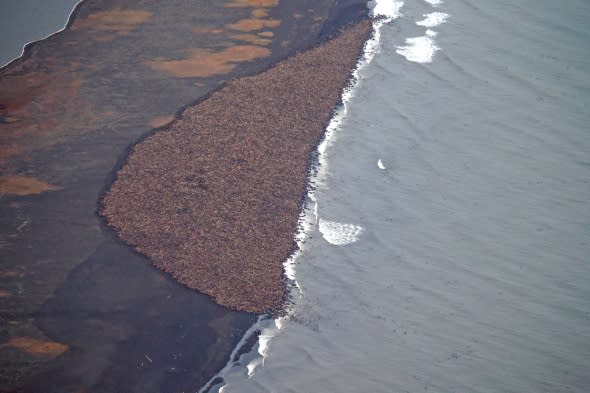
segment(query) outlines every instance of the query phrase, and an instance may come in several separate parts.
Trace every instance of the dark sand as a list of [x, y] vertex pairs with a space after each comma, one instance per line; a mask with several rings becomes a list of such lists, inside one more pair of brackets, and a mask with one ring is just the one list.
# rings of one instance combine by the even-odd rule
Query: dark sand
[[212, 296], [217, 303], [233, 309], [259, 313], [278, 307], [284, 299], [283, 263], [293, 249], [298, 217], [306, 185], [307, 168], [312, 149], [317, 145], [356, 63], [371, 29], [369, 21], [363, 20], [321, 46], [289, 58], [261, 74], [232, 81], [201, 103], [188, 109], [166, 130], [157, 133], [135, 146], [104, 200], [101, 212], [123, 240], [147, 256], [159, 268], [170, 273], [183, 284]]
[[182, 285], [151, 265], [147, 259], [122, 242], [96, 213], [98, 200], [110, 184], [129, 147], [174, 118], [176, 114], [229, 80], [258, 73], [295, 52], [309, 48], [347, 22], [367, 15], [365, 0], [300, 0], [295, 2], [268, 0], [166, 0], [90, 0], [80, 3], [64, 31], [28, 46], [23, 57], [0, 69], [0, 392], [128, 392], [155, 393], [195, 391], [225, 364], [232, 348], [257, 315], [233, 311], [215, 304], [211, 298]]

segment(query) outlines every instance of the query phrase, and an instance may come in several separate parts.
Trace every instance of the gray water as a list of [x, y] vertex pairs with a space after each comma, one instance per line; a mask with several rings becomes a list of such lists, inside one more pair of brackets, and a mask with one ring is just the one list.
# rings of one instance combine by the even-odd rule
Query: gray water
[[[407, 0], [398, 18], [382, 26], [379, 54], [362, 70], [345, 118], [327, 151], [327, 173], [315, 195], [320, 219], [363, 227], [356, 243], [336, 245], [332, 236], [314, 223], [297, 263], [297, 280], [302, 290], [293, 314], [265, 347], [264, 363], [248, 379], [245, 367], [257, 354], [245, 355], [225, 373], [225, 392], [590, 392], [590, 138], [588, 134], [590, 86], [590, 3], [582, 0], [559, 2], [544, 0], [447, 0], [436, 7], [422, 0]], [[426, 27], [415, 24], [434, 10], [449, 15], [426, 36]], [[428, 47], [403, 49], [411, 37], [433, 38], [421, 41], [439, 47], [429, 63]]]
[[0, 0], [0, 42], [0, 67], [21, 56], [22, 50], [25, 44], [39, 40], [63, 28], [69, 19], [69, 14], [78, 0], [53, 0], [41, 2], [37, 0]]

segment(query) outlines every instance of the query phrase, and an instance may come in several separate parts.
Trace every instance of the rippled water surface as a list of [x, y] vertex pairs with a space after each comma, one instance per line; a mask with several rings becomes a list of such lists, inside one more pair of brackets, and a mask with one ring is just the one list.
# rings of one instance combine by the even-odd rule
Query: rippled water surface
[[337, 128], [326, 151], [319, 186], [307, 210], [311, 229], [296, 263], [296, 278], [299, 285], [293, 315], [276, 328], [268, 320], [257, 351], [266, 355], [248, 354], [226, 371], [224, 392], [587, 392], [590, 386], [590, 139], [588, 133], [590, 85], [590, 4], [581, 0], [564, 2], [540, 1], [407, 0], [404, 4], [384, 0], [379, 6], [390, 11], [391, 20], [381, 27], [380, 50], [369, 65], [362, 68], [343, 122]]
[[[590, 4], [583, 0], [561, 2], [522, 0], [508, 1], [444, 0], [378, 1], [376, 11], [389, 17], [379, 30], [378, 53], [358, 73], [359, 81], [322, 154], [316, 192], [309, 199], [305, 224], [309, 228], [301, 252], [287, 270], [300, 290], [294, 289], [294, 307], [288, 319], [263, 321], [251, 330], [263, 329], [258, 344], [223, 371], [224, 382], [213, 382], [212, 392], [588, 392], [590, 383], [590, 139], [588, 132], [590, 96]], [[52, 25], [27, 28], [15, 19], [4, 17], [3, 35], [20, 40], [1, 44], [14, 46], [14, 54], [0, 60], [0, 66], [20, 54], [23, 43], [38, 39], [62, 27], [75, 0], [62, 0], [54, 18], [46, 13], [41, 20]], [[3, 1], [2, 12], [14, 10], [33, 22], [36, 12], [13, 8], [27, 7], [28, 1]]]

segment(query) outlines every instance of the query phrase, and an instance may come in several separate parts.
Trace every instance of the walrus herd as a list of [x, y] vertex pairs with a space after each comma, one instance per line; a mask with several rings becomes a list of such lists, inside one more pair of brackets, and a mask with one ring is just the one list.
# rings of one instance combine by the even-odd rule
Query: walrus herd
[[306, 184], [311, 154], [319, 142], [356, 64], [371, 30], [371, 21], [365, 20], [345, 29], [335, 37], [315, 48], [295, 55], [256, 75], [233, 80], [198, 104], [188, 108], [168, 128], [160, 130], [134, 146], [108, 192], [103, 196], [100, 211], [122, 240], [149, 258], [155, 266], [169, 273], [181, 283], [209, 295], [218, 303], [231, 309], [261, 313], [280, 307], [285, 298], [283, 263], [295, 247], [294, 238]]

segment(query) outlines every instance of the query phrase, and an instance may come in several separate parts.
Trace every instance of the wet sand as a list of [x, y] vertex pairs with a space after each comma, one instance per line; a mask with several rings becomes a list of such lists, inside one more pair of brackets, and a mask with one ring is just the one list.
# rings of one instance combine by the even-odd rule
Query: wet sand
[[[172, 392], [197, 389], [224, 364], [234, 344], [255, 318], [254, 314], [231, 311], [212, 302], [209, 297], [188, 289], [152, 266], [147, 259], [122, 243], [96, 213], [99, 200], [126, 159], [128, 148], [174, 118], [182, 109], [220, 87], [225, 81], [261, 72], [282, 59], [313, 46], [344, 23], [364, 15], [364, 1], [314, 1], [285, 2], [267, 1], [186, 2], [173, 0], [166, 2], [105, 0], [81, 2], [65, 30], [27, 48], [23, 57], [0, 70], [0, 351], [0, 392], [113, 392], [115, 386], [126, 392]], [[186, 69], [195, 66], [208, 72], [187, 73]]]
[[363, 20], [321, 46], [294, 56], [255, 76], [245, 77], [230, 82], [196, 106], [188, 108], [170, 127], [157, 133], [136, 145], [104, 200], [101, 212], [123, 240], [145, 255], [159, 268], [171, 274], [183, 284], [212, 296], [218, 304], [241, 311], [261, 313], [278, 308], [286, 295], [282, 265], [294, 248], [293, 236], [297, 229], [298, 216], [306, 188], [308, 164], [312, 150], [318, 143], [355, 65], [371, 29], [369, 20]]

